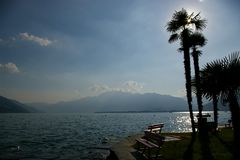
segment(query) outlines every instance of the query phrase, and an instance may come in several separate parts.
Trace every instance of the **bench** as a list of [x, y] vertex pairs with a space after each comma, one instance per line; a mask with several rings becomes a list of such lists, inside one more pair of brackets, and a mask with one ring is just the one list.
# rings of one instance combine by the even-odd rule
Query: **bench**
[[227, 127], [231, 128], [232, 126], [232, 120], [228, 120], [228, 123], [225, 124], [225, 127]]
[[148, 159], [152, 159], [152, 158], [156, 159], [161, 156], [159, 153], [160, 150], [164, 140], [164, 137], [159, 134], [147, 131], [143, 132], [145, 133], [144, 137], [137, 139], [136, 138], [137, 146], [137, 150], [144, 156]]
[[217, 129], [217, 124], [214, 122], [207, 122], [207, 127], [208, 131], [213, 132], [215, 132]]
[[162, 129], [164, 126], [164, 124], [162, 123], [158, 124], [154, 124], [149, 126], [148, 127], [145, 131], [152, 132], [152, 133], [156, 133], [160, 134], [162, 130]]
[[[215, 132], [217, 128], [217, 124], [214, 122], [205, 122], [205, 124], [202, 124], [205, 126], [202, 126], [206, 128], [208, 132]], [[199, 124], [198, 123], [194, 123], [195, 129], [199, 130], [197, 129], [199, 129]]]

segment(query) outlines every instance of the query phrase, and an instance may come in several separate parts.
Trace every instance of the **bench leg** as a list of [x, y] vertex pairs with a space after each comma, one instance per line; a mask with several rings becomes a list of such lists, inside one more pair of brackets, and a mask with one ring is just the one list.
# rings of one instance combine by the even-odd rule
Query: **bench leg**
[[139, 152], [143, 151], [145, 147], [139, 142], [137, 140], [137, 149]]
[[151, 159], [151, 149], [149, 147], [147, 155], [148, 159]]
[[145, 145], [141, 145], [141, 143], [138, 143], [137, 151], [138, 150], [144, 157], [144, 155], [149, 159], [151, 159], [151, 152], [150, 148], [146, 147]]
[[160, 153], [160, 148], [158, 148], [155, 155], [155, 159], [157, 159], [161, 156]]
[[142, 154], [144, 154], [146, 152], [147, 148], [147, 147], [143, 145], [139, 142], [137, 140], [137, 150]]
[[147, 150], [147, 147], [145, 145], [142, 151], [142, 154], [145, 154]]
[[140, 150], [140, 144], [137, 140], [137, 150]]

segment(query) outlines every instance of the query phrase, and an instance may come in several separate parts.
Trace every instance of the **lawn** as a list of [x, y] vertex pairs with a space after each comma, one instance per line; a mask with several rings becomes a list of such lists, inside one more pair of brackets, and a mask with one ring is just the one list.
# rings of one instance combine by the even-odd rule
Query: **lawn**
[[175, 141], [165, 142], [162, 147], [161, 152], [160, 150], [163, 159], [170, 160], [224, 160], [229, 160], [233, 159], [232, 151], [233, 143], [233, 133], [232, 129], [228, 128], [224, 128], [216, 134], [210, 133], [209, 132], [208, 140], [204, 140], [199, 137], [198, 134], [193, 138], [192, 139], [191, 133], [164, 133], [164, 135], [170, 135], [179, 136], [183, 139], [179, 141]]

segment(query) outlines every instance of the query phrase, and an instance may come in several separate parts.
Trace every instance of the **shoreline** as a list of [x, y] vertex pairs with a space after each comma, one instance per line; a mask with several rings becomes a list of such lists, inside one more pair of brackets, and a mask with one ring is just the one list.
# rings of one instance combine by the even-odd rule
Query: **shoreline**
[[[228, 159], [233, 159], [232, 149], [233, 139], [233, 131], [231, 127], [223, 127], [217, 132], [208, 132], [208, 135], [205, 140], [197, 134], [192, 137], [192, 132], [165, 132], [161, 134], [165, 137], [165, 141], [161, 150], [161, 155], [166, 159], [205, 159], [209, 156], [215, 159], [223, 160]], [[110, 152], [106, 159], [107, 160], [144, 160], [143, 156], [134, 148], [134, 143], [135, 145], [137, 139], [143, 136], [143, 134], [134, 134], [136, 135], [131, 135], [123, 139], [119, 142], [110, 147]]]
[[107, 156], [106, 160], [136, 160], [134, 153], [137, 151], [133, 148], [133, 146], [135, 143], [136, 141], [134, 140], [143, 136], [143, 134], [134, 134], [136, 135], [131, 135], [123, 139], [119, 142], [115, 144], [110, 148], [110, 152], [109, 156]]
[[[109, 156], [107, 156], [106, 160], [131, 160], [142, 159], [142, 155], [138, 153], [136, 149], [133, 147], [136, 142], [136, 139], [140, 138], [145, 134], [142, 134], [138, 133], [140, 134], [131, 135], [123, 139], [119, 142], [115, 144], [111, 147], [110, 148], [110, 152]], [[175, 135], [180, 133], [172, 132], [164, 132], [166, 133], [161, 133], [166, 136], [165, 142], [173, 141], [177, 141], [182, 139], [180, 137]], [[189, 132], [183, 132], [186, 133], [191, 133]]]

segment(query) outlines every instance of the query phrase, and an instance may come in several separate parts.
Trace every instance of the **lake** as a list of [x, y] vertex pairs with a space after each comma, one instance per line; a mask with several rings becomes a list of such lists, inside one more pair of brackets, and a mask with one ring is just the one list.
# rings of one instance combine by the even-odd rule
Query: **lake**
[[[0, 114], [0, 159], [36, 160], [54, 159], [63, 160], [93, 160], [91, 159], [104, 160], [109, 151], [104, 148], [109, 148], [112, 144], [117, 142], [123, 138], [136, 133], [142, 133], [143, 131], [148, 125], [156, 123], [164, 123], [163, 132], [186, 132], [191, 131], [190, 121], [188, 112], [174, 112], [172, 113], [164, 112], [158, 113], [82, 113], [50, 114], [46, 113], [10, 114]], [[219, 112], [219, 123], [225, 124], [230, 117], [230, 112]], [[212, 115], [209, 119], [213, 118], [212, 112], [208, 112]]]

